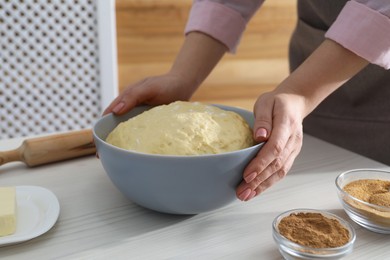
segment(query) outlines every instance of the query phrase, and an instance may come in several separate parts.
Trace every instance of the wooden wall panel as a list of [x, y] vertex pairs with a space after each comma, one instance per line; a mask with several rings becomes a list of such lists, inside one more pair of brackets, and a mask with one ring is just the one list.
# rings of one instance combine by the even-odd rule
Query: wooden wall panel
[[[288, 75], [287, 55], [288, 41], [296, 21], [295, 1], [287, 0], [269, 0], [264, 3], [262, 7], [251, 20], [242, 39], [236, 54], [227, 54], [196, 93], [192, 99], [206, 102], [230, 104], [236, 105], [250, 109], [254, 101], [259, 94], [273, 88]], [[119, 85], [120, 91], [126, 86], [145, 77], [166, 72], [170, 67], [183, 40], [183, 33], [192, 1], [188, 0], [117, 0], [117, 34], [119, 73]]]

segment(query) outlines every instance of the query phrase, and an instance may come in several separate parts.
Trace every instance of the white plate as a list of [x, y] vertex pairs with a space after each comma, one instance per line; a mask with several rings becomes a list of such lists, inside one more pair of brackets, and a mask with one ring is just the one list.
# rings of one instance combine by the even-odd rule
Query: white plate
[[57, 220], [59, 215], [60, 209], [59, 203], [57, 198], [51, 191], [41, 187], [35, 186], [16, 186], [17, 216], [17, 226], [15, 234], [0, 237], [0, 246], [3, 246], [18, 243], [26, 241], [41, 235], [48, 231], [52, 227], [53, 227]]

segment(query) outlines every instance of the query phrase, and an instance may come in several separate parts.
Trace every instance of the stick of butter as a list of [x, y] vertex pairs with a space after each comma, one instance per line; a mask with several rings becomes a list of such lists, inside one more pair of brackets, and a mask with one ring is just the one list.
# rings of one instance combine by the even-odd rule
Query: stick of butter
[[15, 187], [0, 187], [0, 237], [13, 234], [16, 230], [16, 191]]

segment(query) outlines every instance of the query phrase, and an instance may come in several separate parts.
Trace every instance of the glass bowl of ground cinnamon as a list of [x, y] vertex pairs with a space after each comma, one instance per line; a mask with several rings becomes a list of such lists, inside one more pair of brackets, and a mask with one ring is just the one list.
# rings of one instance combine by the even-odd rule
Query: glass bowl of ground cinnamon
[[351, 224], [336, 215], [325, 211], [313, 209], [293, 209], [285, 212], [276, 217], [273, 223], [273, 236], [281, 254], [286, 260], [295, 259], [341, 259], [352, 252], [354, 243], [356, 239], [356, 234]]
[[363, 227], [374, 232], [385, 234], [390, 234], [390, 171], [379, 169], [355, 169], [341, 173], [336, 179], [336, 185], [339, 197], [345, 211], [352, 220]]

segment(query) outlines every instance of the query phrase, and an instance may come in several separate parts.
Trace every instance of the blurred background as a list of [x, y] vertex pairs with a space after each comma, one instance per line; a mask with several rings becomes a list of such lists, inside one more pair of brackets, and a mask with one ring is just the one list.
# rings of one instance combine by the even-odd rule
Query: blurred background
[[[193, 101], [200, 101], [208, 103], [218, 103], [238, 106], [251, 110], [254, 102], [259, 94], [272, 89], [288, 75], [288, 42], [296, 21], [296, 1], [284, 0], [271, 0], [265, 2], [249, 23], [239, 46], [236, 54], [227, 54], [193, 97]], [[192, 2], [191, 0], [117, 0], [116, 5], [118, 56], [119, 84], [120, 90], [130, 84], [148, 76], [161, 74], [168, 71], [183, 40], [183, 33]]]
[[[107, 0], [91, 1], [54, 1], [36, 0], [32, 1], [16, 0], [14, 1], [0, 1], [0, 47], [0, 139], [89, 128], [101, 115], [102, 109], [106, 107], [116, 95], [116, 88], [120, 91], [130, 84], [149, 76], [163, 74], [169, 70], [184, 39], [184, 30], [193, 0], [115, 0], [115, 7]], [[287, 59], [289, 39], [296, 22], [296, 1], [284, 0], [270, 0], [265, 2], [249, 23], [235, 55], [227, 54], [193, 97], [193, 101], [224, 104], [252, 110], [253, 105], [259, 94], [272, 89], [288, 75], [288, 63]], [[109, 31], [116, 23], [111, 17], [113, 7], [116, 13], [118, 77], [119, 83], [117, 87], [114, 67], [111, 62], [117, 62], [110, 56], [112, 48]], [[95, 22], [100, 17], [104, 18], [99, 23]], [[101, 5], [101, 9], [96, 9], [97, 3]]]

